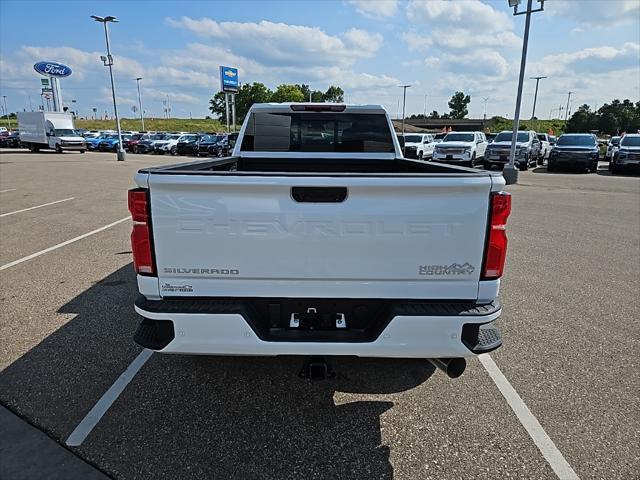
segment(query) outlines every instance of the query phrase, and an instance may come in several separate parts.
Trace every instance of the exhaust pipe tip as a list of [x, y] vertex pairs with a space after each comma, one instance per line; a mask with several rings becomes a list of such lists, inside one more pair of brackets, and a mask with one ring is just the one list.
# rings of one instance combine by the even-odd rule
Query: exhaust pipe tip
[[460, 377], [464, 372], [466, 368], [466, 362], [465, 358], [436, 358], [434, 359], [428, 359], [433, 365], [444, 372], [450, 378], [454, 379]]

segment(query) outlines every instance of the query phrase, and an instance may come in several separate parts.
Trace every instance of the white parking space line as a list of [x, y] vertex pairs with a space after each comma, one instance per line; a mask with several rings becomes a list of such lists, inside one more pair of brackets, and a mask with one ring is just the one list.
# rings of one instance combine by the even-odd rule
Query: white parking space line
[[14, 188], [12, 189], [10, 189], [0, 190], [0, 193], [5, 193], [17, 190]]
[[39, 205], [10, 212], [2, 214], [0, 214], [0, 217], [4, 217], [24, 212], [44, 207], [69, 201], [74, 199], [76, 197], [70, 197], [65, 199], [64, 199]]
[[503, 374], [491, 357], [488, 354], [478, 355], [478, 358], [493, 381], [529, 435], [560, 480], [579, 480], [579, 478], [567, 461], [516, 391]]
[[107, 411], [142, 367], [153, 354], [153, 350], [144, 349], [133, 361], [114, 383], [99, 400], [73, 431], [66, 441], [66, 446], [80, 446]]
[[130, 219], [132, 217], [128, 216], [92, 231], [71, 239], [48, 248], [6, 264], [0, 266], [0, 271], [4, 270], [24, 262], [40, 256], [73, 243], [110, 228]]

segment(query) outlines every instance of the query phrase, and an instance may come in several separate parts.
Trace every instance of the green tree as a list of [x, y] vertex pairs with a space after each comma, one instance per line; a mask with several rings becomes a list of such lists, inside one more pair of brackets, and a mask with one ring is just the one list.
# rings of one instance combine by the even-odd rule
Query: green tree
[[331, 85], [323, 95], [323, 101], [331, 103], [340, 103], [344, 102], [344, 92], [342, 88]]
[[[274, 93], [263, 84], [258, 82], [248, 83], [242, 85], [235, 97], [236, 107], [236, 116], [238, 122], [242, 122], [251, 106], [255, 103], [265, 103], [270, 101]], [[223, 92], [218, 92], [210, 101], [209, 108], [213, 114], [216, 114], [221, 121], [225, 119], [225, 100]]]
[[439, 113], [435, 110], [428, 115], [428, 118], [432, 119], [436, 119], [440, 118], [440, 117]]
[[282, 84], [277, 87], [271, 98], [271, 101], [279, 103], [286, 102], [304, 102], [305, 100], [303, 92], [299, 88], [298, 86], [290, 84]]
[[448, 103], [449, 108], [451, 109], [449, 114], [450, 118], [457, 119], [463, 119], [468, 113], [467, 107], [471, 100], [470, 95], [465, 95], [462, 91], [457, 91], [451, 98], [451, 99]]
[[296, 85], [300, 90], [303, 94], [305, 101], [309, 101], [311, 95], [311, 102], [317, 103], [321, 103], [325, 101], [323, 92], [316, 90], [312, 91], [308, 85], [303, 84], [301, 85]]
[[573, 114], [567, 123], [565, 131], [569, 133], [582, 133], [597, 129], [597, 120], [595, 112], [592, 112], [588, 104], [582, 104]]

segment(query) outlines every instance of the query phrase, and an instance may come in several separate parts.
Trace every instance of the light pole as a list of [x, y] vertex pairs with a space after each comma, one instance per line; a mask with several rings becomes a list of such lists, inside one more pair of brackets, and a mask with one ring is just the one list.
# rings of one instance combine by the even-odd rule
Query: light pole
[[538, 86], [540, 79], [545, 79], [549, 77], [543, 76], [538, 76], [536, 77], [530, 77], [530, 79], [535, 79], [536, 81], [536, 85], [534, 97], [533, 108], [532, 113], [531, 120], [533, 120], [535, 116], [536, 105], [537, 99], [538, 90]]
[[112, 67], [113, 63], [113, 58], [111, 54], [110, 49], [108, 30], [108, 23], [110, 22], [117, 23], [118, 21], [115, 17], [111, 16], [102, 17], [94, 15], [90, 17], [98, 22], [103, 24], [104, 28], [107, 53], [107, 57], [101, 56], [101, 60], [103, 61], [104, 65], [109, 67], [109, 71], [111, 84], [112, 94], [118, 137], [118, 142], [117, 161], [124, 161], [126, 156], [125, 152], [123, 148], [122, 137], [119, 118], [118, 114], [114, 82]]
[[424, 95], [425, 99], [424, 108], [423, 118], [426, 123], [427, 114], [426, 116], [427, 108], [427, 94]]
[[4, 108], [8, 126], [9, 130], [11, 130], [11, 124], [10, 117], [7, 106], [6, 95], [3, 95]]
[[144, 121], [144, 116], [142, 106], [141, 98], [140, 83], [139, 83], [142, 78], [143, 77], [136, 77], [138, 95], [141, 125], [141, 130], [145, 132]]
[[543, 11], [544, 7], [544, 0], [537, 0], [541, 4], [540, 8], [533, 10], [532, 7], [533, 0], [527, 0], [527, 7], [526, 11], [518, 12], [518, 6], [522, 0], [508, 0], [509, 6], [514, 8], [514, 16], [525, 14], [525, 29], [524, 33], [519, 78], [513, 127], [510, 155], [508, 164], [503, 168], [503, 175], [507, 184], [513, 184], [517, 183], [518, 175], [518, 171], [515, 167], [515, 159], [517, 134], [518, 132], [522, 92], [526, 62], [530, 24], [531, 13]]
[[568, 93], [567, 104], [565, 111], [565, 127], [566, 129], [566, 124], [568, 120], [569, 110], [570, 100], [571, 96], [574, 92], [569, 91]]
[[399, 87], [403, 88], [403, 97], [402, 118], [402, 136], [403, 138], [402, 151], [404, 157], [405, 149], [405, 143], [406, 143], [404, 139], [405, 137], [405, 118], [406, 96], [406, 90], [412, 86], [408, 84], [406, 85], [400, 85]]

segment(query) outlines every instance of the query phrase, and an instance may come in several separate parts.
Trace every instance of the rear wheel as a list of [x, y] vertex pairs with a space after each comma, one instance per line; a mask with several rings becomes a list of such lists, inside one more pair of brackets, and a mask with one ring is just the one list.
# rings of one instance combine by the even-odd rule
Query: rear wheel
[[79, 152], [82, 154], [86, 153], [85, 152], [85, 150], [80, 150]]
[[524, 161], [520, 163], [519, 164], [519, 169], [522, 171], [527, 171], [529, 166], [529, 157], [525, 157]]
[[62, 153], [63, 151], [61, 146], [59, 145], [61, 144], [56, 144], [55, 147], [55, 151], [58, 153]]

